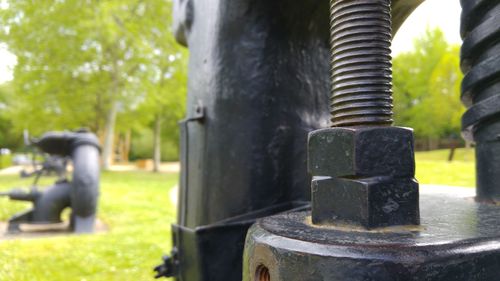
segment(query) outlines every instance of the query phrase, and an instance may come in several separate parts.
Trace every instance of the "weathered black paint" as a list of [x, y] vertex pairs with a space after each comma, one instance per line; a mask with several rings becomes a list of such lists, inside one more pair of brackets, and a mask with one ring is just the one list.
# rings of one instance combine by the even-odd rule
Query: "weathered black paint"
[[[221, 280], [213, 276], [224, 276], [225, 280], [241, 280], [240, 268], [244, 239], [247, 229], [255, 219], [306, 204], [310, 201], [309, 178], [306, 165], [307, 133], [329, 124], [328, 98], [330, 88], [329, 83], [328, 0], [303, 1], [225, 0], [210, 1], [202, 0], [176, 2], [176, 34], [179, 41], [188, 44], [190, 52], [187, 117], [181, 124], [181, 165], [182, 169], [178, 221], [174, 229], [178, 238], [173, 242], [178, 248], [179, 265], [178, 280]], [[220, 238], [209, 242], [221, 258], [216, 261], [202, 242], [208, 236], [215, 237], [212, 232], [218, 234]], [[196, 108], [203, 108], [203, 117], [196, 118]], [[181, 242], [180, 237], [190, 237], [190, 245]], [[234, 241], [229, 248], [227, 241]], [[236, 230], [232, 224], [240, 225]]]
[[[312, 212], [287, 213], [259, 220], [250, 230], [247, 237], [244, 260], [243, 281], [254, 280], [263, 267], [269, 271], [268, 280], [280, 281], [347, 280], [429, 280], [497, 280], [500, 261], [499, 207], [493, 204], [477, 203], [471, 198], [458, 198], [451, 196], [422, 196], [422, 224], [379, 228], [388, 225], [408, 224], [418, 211], [418, 192], [411, 193], [418, 188], [410, 183], [413, 177], [411, 165], [395, 167], [398, 152], [411, 150], [397, 134], [391, 135], [402, 142], [395, 146], [403, 149], [390, 150], [390, 134], [386, 134], [389, 141], [375, 137], [365, 138], [375, 149], [366, 148], [357, 141], [355, 132], [368, 125], [377, 131], [381, 125], [390, 125], [390, 98], [385, 87], [380, 87], [382, 94], [370, 88], [375, 84], [386, 83], [387, 77], [377, 71], [388, 62], [385, 54], [374, 52], [357, 53], [358, 49], [373, 45], [385, 48], [384, 42], [375, 44], [369, 40], [344, 52], [335, 48], [339, 30], [354, 28], [356, 34], [347, 36], [349, 40], [357, 36], [357, 28], [369, 29], [368, 23], [378, 20], [387, 21], [368, 11], [366, 19], [355, 16], [358, 12], [387, 2], [383, 0], [363, 1], [332, 0], [333, 74], [333, 126], [357, 126], [343, 131], [338, 128], [325, 129], [311, 134], [309, 145], [309, 169], [315, 177], [312, 186]], [[481, 102], [481, 96], [497, 95], [500, 73], [498, 66], [500, 4], [487, 1], [466, 1], [464, 13], [465, 21], [475, 21], [484, 23], [464, 28], [477, 28], [465, 36], [476, 43], [464, 42], [462, 67], [471, 67], [463, 82], [463, 102], [478, 103], [463, 120], [472, 124], [472, 132], [478, 144], [478, 201], [494, 201], [499, 192], [498, 161], [500, 124], [493, 117], [499, 109]], [[372, 59], [378, 63], [365, 71], [364, 67]], [[401, 158], [413, 160], [413, 156], [402, 153]], [[368, 62], [357, 65], [358, 56]], [[356, 158], [360, 150], [368, 156]], [[362, 29], [360, 37], [370, 34]], [[389, 156], [379, 154], [384, 149]], [[350, 43], [338, 43], [344, 47]], [[394, 204], [386, 204], [390, 198]], [[343, 4], [342, 14], [338, 12]], [[399, 208], [401, 212], [392, 212]], [[413, 199], [408, 201], [406, 195]]]
[[500, 223], [500, 207], [488, 204], [478, 204], [471, 198], [458, 197], [452, 194], [426, 195], [421, 196], [422, 226], [378, 229], [371, 231], [345, 226], [313, 226], [310, 221], [310, 212], [295, 212], [262, 219], [251, 228], [247, 237], [244, 259], [243, 281], [252, 281], [258, 265], [268, 267], [272, 281], [316, 281], [320, 280], [337, 281], [442, 281], [447, 280], [488, 281], [498, 280], [500, 257], [500, 234], [498, 230]]
[[312, 223], [319, 224], [341, 223], [359, 225], [369, 228], [397, 225], [419, 224], [418, 185], [414, 178], [415, 170], [412, 130], [404, 128], [381, 126], [363, 127], [328, 128], [315, 131], [309, 134], [308, 167], [309, 171], [314, 177], [311, 184], [312, 192]]
[[385, 177], [363, 178], [356, 179], [351, 178], [317, 177], [312, 180], [312, 222], [319, 225], [342, 224], [360, 226], [368, 228], [375, 228], [384, 226], [405, 225], [415, 225], [419, 224], [418, 191], [418, 183], [412, 178], [397, 178]]
[[413, 133], [411, 129], [392, 127], [392, 105], [391, 22], [390, 0], [365, 0], [353, 1], [331, 0], [331, 78], [332, 88], [331, 101], [332, 128], [317, 130], [309, 134], [308, 147], [308, 166], [310, 174], [315, 177], [312, 182], [312, 223], [317, 224], [347, 224], [358, 225], [369, 228], [398, 225], [415, 225], [419, 223], [419, 209], [418, 184], [414, 178], [415, 172], [413, 140]]
[[[320, 137], [313, 135], [310, 169], [318, 177], [313, 180], [313, 212], [291, 212], [260, 220], [250, 229], [246, 243], [243, 277], [244, 281], [256, 280], [254, 275], [264, 267], [271, 273], [268, 279], [276, 281], [351, 280], [429, 280], [498, 280], [498, 267], [500, 263], [499, 205], [476, 202], [472, 198], [458, 198], [450, 194], [438, 196], [421, 196], [421, 225], [377, 228], [370, 231], [366, 230], [370, 213], [366, 207], [377, 201], [370, 198], [370, 192], [378, 192], [375, 184], [371, 186], [363, 183], [364, 177], [354, 174], [365, 170], [356, 167], [356, 157], [349, 155], [336, 156], [342, 153], [351, 154], [360, 146], [353, 141], [353, 136], [342, 132], [318, 132]], [[478, 201], [494, 201], [498, 193], [498, 154], [500, 150], [498, 134], [500, 127], [493, 116], [499, 111], [480, 99], [497, 94], [500, 72], [498, 66], [500, 4], [492, 1], [463, 1], [464, 16], [463, 28], [465, 37], [476, 43], [464, 42], [462, 65], [467, 73], [463, 83], [463, 98], [465, 103], [474, 103], [469, 114], [464, 116], [464, 124], [472, 125], [472, 132], [478, 144]], [[386, 168], [394, 175], [405, 173], [390, 162], [382, 162], [383, 168], [374, 165], [368, 169], [370, 173]], [[383, 184], [385, 176], [368, 178], [370, 182], [380, 183], [397, 194], [403, 184]], [[369, 1], [334, 1], [348, 5], [365, 4]], [[383, 114], [378, 114], [373, 118], [366, 116], [368, 123], [377, 123]], [[341, 146], [336, 149], [328, 143], [337, 143]], [[381, 212], [374, 217], [381, 218], [387, 215]], [[323, 216], [327, 219], [318, 222], [316, 217]], [[371, 138], [375, 145], [380, 142], [377, 138]], [[363, 114], [356, 114], [356, 118], [364, 118]], [[360, 88], [364, 86], [361, 75]], [[353, 111], [362, 109], [356, 105]], [[329, 191], [319, 194], [320, 189]], [[341, 157], [340, 164], [334, 161]], [[356, 227], [359, 223], [366, 228]], [[382, 78], [373, 74], [374, 79]], [[368, 5], [380, 1], [373, 0]], [[354, 122], [356, 126], [364, 122]], [[320, 205], [315, 207], [316, 200]]]
[[413, 144], [413, 131], [407, 128], [395, 127], [344, 127], [332, 129], [330, 128], [317, 130], [310, 133], [308, 141], [308, 170], [311, 175], [316, 176], [354, 177], [374, 177], [384, 175], [399, 178], [413, 177], [415, 172], [415, 164]]
[[[241, 264], [243, 238], [250, 223], [256, 219], [299, 206], [305, 206], [310, 198], [310, 180], [306, 168], [306, 141], [309, 132], [329, 125], [329, 65], [329, 0], [273, 0], [175, 0], [174, 5], [174, 32], [178, 41], [190, 48], [187, 118], [181, 122], [181, 180], [178, 221], [173, 227], [174, 236], [174, 258], [166, 258], [166, 264], [158, 268], [160, 275], [175, 275], [178, 280], [241, 280], [241, 269], [236, 264]], [[406, 1], [399, 0], [392, 3], [393, 13], [397, 20], [393, 22], [393, 33], [397, 30], [407, 16], [422, 0]]]

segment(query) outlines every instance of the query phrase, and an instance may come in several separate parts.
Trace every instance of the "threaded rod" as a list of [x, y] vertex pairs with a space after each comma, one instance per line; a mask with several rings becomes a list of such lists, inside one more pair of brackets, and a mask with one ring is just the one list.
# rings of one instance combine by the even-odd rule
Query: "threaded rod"
[[332, 83], [331, 110], [332, 127], [361, 126], [392, 126], [392, 83], [391, 42], [392, 38], [391, 31], [391, 15], [390, 0], [331, 0], [331, 20], [330, 27], [332, 55], [331, 60], [331, 79]]

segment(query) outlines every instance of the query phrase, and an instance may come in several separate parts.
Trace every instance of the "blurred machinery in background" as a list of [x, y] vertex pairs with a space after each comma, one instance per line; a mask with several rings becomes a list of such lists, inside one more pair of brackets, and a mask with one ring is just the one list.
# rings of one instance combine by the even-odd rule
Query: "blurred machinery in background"
[[[93, 232], [95, 223], [99, 188], [99, 178], [100, 174], [99, 161], [99, 145], [97, 137], [93, 133], [83, 130], [75, 132], [48, 132], [39, 138], [30, 140], [26, 137], [27, 143], [46, 156], [44, 161], [39, 165], [35, 165], [32, 172], [22, 172], [22, 177], [35, 176], [34, 182], [30, 190], [16, 189], [0, 194], [8, 197], [12, 200], [23, 201], [29, 201], [33, 203], [33, 208], [15, 215], [9, 220], [8, 232], [13, 233], [21, 231], [20, 224], [51, 224], [61, 222], [61, 214], [64, 209], [71, 208], [70, 223], [70, 230], [79, 233], [86, 233]], [[38, 188], [39, 177], [53, 173], [59, 177], [53, 185], [42, 190]], [[66, 176], [66, 171], [68, 159], [72, 165], [72, 174], [70, 180]]]

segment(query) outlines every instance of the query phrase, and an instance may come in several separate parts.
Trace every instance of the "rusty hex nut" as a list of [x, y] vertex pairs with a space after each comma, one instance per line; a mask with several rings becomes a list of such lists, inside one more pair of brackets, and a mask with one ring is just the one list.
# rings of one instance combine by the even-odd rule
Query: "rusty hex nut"
[[383, 178], [377, 177], [373, 178], [353, 179], [322, 177], [315, 177], [312, 182], [312, 222], [315, 224], [352, 224], [361, 226], [369, 229], [372, 228], [402, 225], [415, 225], [419, 224], [419, 204], [418, 183], [412, 178]]
[[308, 171], [314, 176], [348, 177], [353, 176], [362, 177], [381, 176], [404, 177], [413, 177], [415, 171], [414, 154], [413, 131], [407, 128], [397, 127], [339, 127], [316, 130], [310, 133], [308, 139]]

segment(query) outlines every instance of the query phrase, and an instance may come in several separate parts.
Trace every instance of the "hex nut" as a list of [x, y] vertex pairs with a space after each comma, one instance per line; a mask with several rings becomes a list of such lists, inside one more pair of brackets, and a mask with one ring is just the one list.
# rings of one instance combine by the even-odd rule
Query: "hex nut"
[[377, 177], [373, 178], [353, 179], [325, 177], [315, 177], [312, 181], [312, 222], [315, 224], [349, 224], [359, 225], [368, 229], [372, 228], [401, 225], [415, 225], [419, 224], [419, 202], [418, 183], [412, 178], [385, 178]]
[[310, 133], [308, 139], [308, 170], [314, 176], [349, 177], [355, 176], [360, 177], [382, 176], [403, 177], [409, 177], [413, 178], [415, 170], [414, 157], [413, 131], [407, 128], [397, 127], [337, 127], [317, 130]]

